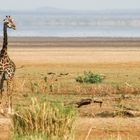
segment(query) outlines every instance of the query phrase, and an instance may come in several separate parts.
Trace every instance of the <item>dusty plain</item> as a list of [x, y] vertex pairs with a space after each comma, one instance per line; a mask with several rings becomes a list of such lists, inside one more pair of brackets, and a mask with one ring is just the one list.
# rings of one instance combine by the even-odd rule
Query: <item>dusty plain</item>
[[[52, 91], [47, 91], [53, 100], [58, 97], [58, 96], [64, 98], [66, 102], [75, 101], [87, 98], [91, 98], [104, 101], [101, 108], [99, 104], [93, 103], [89, 105], [78, 108], [79, 116], [77, 119], [75, 133], [75, 140], [120, 140], [140, 140], [140, 134], [140, 84], [140, 38], [57, 38], [23, 37], [17, 37], [15, 38], [9, 38], [9, 42], [8, 51], [10, 58], [14, 61], [17, 66], [13, 92], [13, 102], [15, 106], [19, 104], [26, 105], [26, 100], [28, 100], [29, 93], [29, 82], [33, 80], [41, 83], [44, 77], [48, 77], [50, 83], [53, 87]], [[105, 76], [103, 83], [99, 84], [80, 84], [75, 81], [75, 77], [78, 75], [83, 74], [84, 71], [90, 71], [101, 74]], [[2, 132], [6, 125], [2, 124], [0, 130], [0, 137], [4, 138]], [[118, 116], [114, 116], [114, 112], [118, 112]], [[54, 73], [53, 76], [47, 74], [49, 73]], [[4, 129], [6, 134], [6, 131], [8, 135], [7, 129]], [[44, 91], [42, 86], [40, 90]], [[122, 111], [124, 111], [122, 115]]]

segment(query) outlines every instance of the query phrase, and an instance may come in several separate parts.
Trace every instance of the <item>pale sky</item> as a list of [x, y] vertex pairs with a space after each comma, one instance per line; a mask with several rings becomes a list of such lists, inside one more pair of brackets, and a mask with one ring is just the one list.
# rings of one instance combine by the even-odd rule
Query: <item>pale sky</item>
[[0, 10], [6, 9], [15, 10], [19, 10], [34, 9], [42, 7], [48, 7], [61, 8], [66, 9], [83, 10], [99, 10], [122, 9], [140, 9], [140, 0], [0, 0]]

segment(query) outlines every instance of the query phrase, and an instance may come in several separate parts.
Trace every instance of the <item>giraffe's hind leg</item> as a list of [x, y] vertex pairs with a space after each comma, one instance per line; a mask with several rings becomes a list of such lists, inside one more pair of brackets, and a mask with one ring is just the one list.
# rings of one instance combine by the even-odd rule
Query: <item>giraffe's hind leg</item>
[[3, 89], [4, 91], [3, 87], [4, 79], [4, 73], [2, 73], [4, 72], [0, 73], [0, 97], [2, 100], [3, 93]]
[[3, 87], [4, 80], [2, 79], [0, 83], [0, 97], [2, 100], [4, 88]]

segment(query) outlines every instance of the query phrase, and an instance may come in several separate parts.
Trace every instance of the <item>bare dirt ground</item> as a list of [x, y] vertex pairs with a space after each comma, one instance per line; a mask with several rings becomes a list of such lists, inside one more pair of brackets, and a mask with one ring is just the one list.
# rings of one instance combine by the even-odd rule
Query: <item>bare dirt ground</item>
[[33, 38], [12, 38], [10, 39], [9, 40], [9, 54], [14, 61], [18, 63], [18, 62], [28, 64], [45, 64], [52, 63], [50, 64], [63, 63], [68, 63], [66, 64], [75, 63], [86, 63], [84, 64], [93, 63], [117, 63], [136, 62], [140, 60], [140, 50], [139, 46], [140, 44], [140, 40], [138, 39], [103, 39], [81, 38], [73, 38], [69, 39], [65, 38]]
[[140, 118], [104, 118], [93, 118], [95, 119], [87, 118], [79, 118], [77, 122], [76, 137], [75, 139], [78, 140], [85, 140], [89, 132], [88, 140], [119, 140], [117, 139], [126, 140], [139, 140], [140, 138]]
[[[125, 39], [101, 38], [10, 38], [8, 51], [10, 56], [15, 63], [19, 67], [23, 65], [27, 68], [37, 69], [40, 67], [41, 71], [43, 68], [45, 72], [46, 69], [57, 71], [63, 71], [67, 70], [69, 72], [80, 72], [81, 70], [96, 69], [100, 70], [101, 72], [112, 73], [114, 76], [117, 72], [116, 78], [118, 78], [120, 73], [124, 73], [126, 78], [125, 70], [130, 73], [133, 73], [132, 77], [140, 74], [139, 70], [140, 64], [140, 39], [136, 38], [131, 39], [129, 38]], [[125, 117], [114, 117], [116, 118], [108, 117], [95, 117], [94, 114], [99, 112], [98, 111], [102, 112], [107, 110], [112, 111], [113, 106], [114, 102], [111, 101], [110, 97], [105, 103], [101, 109], [98, 105], [94, 105], [94, 104], [80, 108], [80, 114], [83, 114], [77, 119], [76, 128], [76, 140], [96, 140], [121, 139], [125, 140], [129, 139], [134, 140], [140, 140], [140, 117], [131, 118]], [[9, 119], [5, 118], [0, 118], [0, 140], [8, 139], [10, 129], [8, 124], [10, 123]], [[135, 97], [124, 103], [127, 104], [135, 104], [138, 108], [140, 102], [139, 98]], [[20, 70], [17, 70], [17, 74], [20, 75]], [[136, 81], [139, 85], [139, 78]], [[26, 73], [26, 69], [22, 70]], [[135, 83], [135, 79], [131, 80]], [[114, 79], [109, 78], [113, 81]], [[124, 77], [121, 79], [124, 80]]]
[[8, 140], [10, 136], [11, 122], [11, 120], [9, 118], [3, 117], [1, 115], [0, 120], [0, 140]]

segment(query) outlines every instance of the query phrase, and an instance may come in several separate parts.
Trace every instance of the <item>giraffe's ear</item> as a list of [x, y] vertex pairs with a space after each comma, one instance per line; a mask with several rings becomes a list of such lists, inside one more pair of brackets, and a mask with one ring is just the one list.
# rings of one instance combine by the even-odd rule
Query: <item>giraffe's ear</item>
[[6, 18], [2, 21], [6, 22], [6, 20], [8, 17], [7, 15]]
[[4, 19], [3, 22], [6, 22], [4, 23], [8, 22], [7, 19]]

